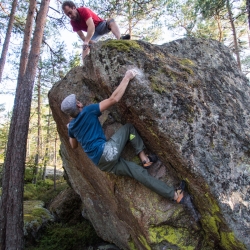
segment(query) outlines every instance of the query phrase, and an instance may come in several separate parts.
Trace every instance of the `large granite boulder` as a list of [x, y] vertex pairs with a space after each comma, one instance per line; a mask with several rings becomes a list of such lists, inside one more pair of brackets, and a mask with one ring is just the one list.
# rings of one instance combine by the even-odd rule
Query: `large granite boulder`
[[52, 201], [49, 205], [49, 210], [53, 215], [56, 221], [58, 222], [72, 224], [74, 225], [83, 221], [82, 212], [82, 203], [79, 195], [71, 188], [67, 188], [57, 195]]
[[[49, 101], [62, 143], [61, 152], [66, 170], [73, 188], [80, 196], [85, 208], [84, 212], [95, 228], [99, 236], [123, 249], [250, 249], [250, 216], [249, 211], [250, 183], [250, 87], [248, 81], [238, 69], [235, 61], [226, 47], [216, 41], [187, 38], [159, 46], [137, 41], [118, 41], [114, 40], [97, 43], [93, 46], [84, 66], [72, 69], [62, 80], [54, 85], [49, 94]], [[180, 179], [185, 179], [194, 204], [201, 219], [197, 223], [192, 213], [180, 205], [159, 196], [129, 177], [119, 177], [100, 171], [86, 156], [81, 148], [74, 150], [69, 146], [67, 128], [68, 119], [60, 110], [61, 101], [69, 94], [75, 93], [78, 99], [85, 104], [92, 102], [98, 102], [110, 96], [122, 78], [126, 70], [135, 66], [140, 69], [140, 74], [130, 82], [128, 89], [120, 102], [102, 117], [103, 127], [108, 138], [122, 124], [130, 122], [136, 127], [143, 139], [148, 150], [157, 154], [160, 160], [149, 173], [171, 185], [176, 185]], [[138, 161], [131, 148], [126, 148], [125, 158]]]

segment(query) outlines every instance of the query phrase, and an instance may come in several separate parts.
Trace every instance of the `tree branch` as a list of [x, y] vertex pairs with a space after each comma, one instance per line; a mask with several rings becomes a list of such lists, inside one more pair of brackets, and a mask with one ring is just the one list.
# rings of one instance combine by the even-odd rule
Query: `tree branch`
[[50, 50], [54, 55], [58, 57], [56, 53], [55, 53], [47, 42], [43, 39], [42, 42], [48, 46]]

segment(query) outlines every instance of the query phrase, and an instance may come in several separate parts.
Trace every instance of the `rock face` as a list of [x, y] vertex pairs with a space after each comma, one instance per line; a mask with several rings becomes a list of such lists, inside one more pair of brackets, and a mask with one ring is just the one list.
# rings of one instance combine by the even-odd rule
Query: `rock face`
[[[250, 201], [250, 176], [250, 88], [247, 79], [238, 71], [235, 61], [226, 47], [216, 41], [187, 38], [159, 46], [137, 41], [106, 41], [95, 44], [83, 67], [74, 68], [59, 82], [54, 85], [49, 94], [50, 105], [56, 122], [62, 143], [61, 150], [65, 168], [73, 188], [80, 196], [85, 207], [85, 214], [91, 221], [99, 236], [123, 249], [250, 249]], [[69, 94], [75, 93], [78, 99], [85, 104], [100, 101], [110, 96], [122, 78], [125, 70], [137, 66], [141, 73], [131, 82], [121, 101], [102, 117], [103, 127], [108, 138], [121, 124], [130, 122], [136, 127], [143, 139], [148, 150], [157, 154], [160, 160], [149, 173], [171, 185], [176, 185], [181, 178], [186, 180], [196, 208], [200, 215], [200, 220], [197, 224], [190, 213], [182, 206], [159, 196], [129, 177], [119, 177], [102, 172], [92, 164], [80, 147], [75, 150], [70, 148], [66, 126], [68, 119], [60, 110], [61, 101]], [[127, 147], [124, 158], [138, 161], [131, 148]]]
[[24, 204], [24, 229], [25, 243], [28, 247], [28, 245], [34, 243], [39, 236], [41, 232], [41, 228], [42, 230], [49, 222], [53, 222], [54, 220], [54, 216], [45, 208], [44, 207], [44, 203], [43, 201], [35, 200], [31, 200], [27, 201], [24, 201], [23, 206]]
[[56, 196], [49, 206], [49, 210], [53, 215], [56, 221], [64, 223], [72, 224], [76, 224], [81, 222], [82, 220], [83, 222], [83, 218], [81, 215], [81, 210], [82, 203], [80, 198], [78, 194], [76, 194], [74, 190], [70, 188], [68, 188], [64, 190], [57, 196]]

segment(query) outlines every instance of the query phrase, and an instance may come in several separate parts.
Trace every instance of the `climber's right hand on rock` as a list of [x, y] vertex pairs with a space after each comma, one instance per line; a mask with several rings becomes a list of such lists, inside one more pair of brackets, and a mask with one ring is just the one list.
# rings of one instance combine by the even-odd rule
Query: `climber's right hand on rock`
[[125, 74], [125, 77], [127, 77], [131, 80], [132, 79], [139, 73], [137, 69], [130, 69], [132, 70], [128, 70]]

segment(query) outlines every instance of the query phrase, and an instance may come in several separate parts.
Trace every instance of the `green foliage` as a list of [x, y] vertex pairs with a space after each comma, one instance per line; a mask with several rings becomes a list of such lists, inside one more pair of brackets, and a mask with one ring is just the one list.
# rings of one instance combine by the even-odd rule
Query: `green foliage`
[[76, 52], [76, 54], [71, 56], [70, 59], [70, 63], [69, 61], [70, 68], [75, 68], [73, 67], [80, 66], [81, 65], [81, 61], [80, 57]]
[[67, 183], [66, 182], [64, 183], [58, 184], [56, 190], [52, 189], [47, 190], [43, 193], [39, 193], [38, 198], [39, 199], [45, 202], [45, 204], [47, 204], [63, 190], [67, 187], [68, 187]]
[[24, 187], [24, 200], [42, 200], [46, 205], [63, 190], [67, 188], [68, 186], [66, 182], [57, 182], [56, 185], [56, 190], [54, 190], [54, 183], [52, 180], [48, 179], [47, 179], [43, 181], [38, 181], [36, 185], [31, 183], [25, 184]]
[[[28, 1], [26, 0], [22, 0], [24, 1], [19, 2], [15, 15], [15, 18], [13, 30], [12, 32], [15, 34], [19, 34], [23, 31], [25, 23], [25, 16], [27, 9], [28, 5]], [[11, 6], [13, 1], [6, 0], [2, 0], [1, 3], [2, 6], [0, 14], [0, 29], [2, 33], [6, 32], [6, 30], [8, 22], [7, 20], [11, 11]]]
[[227, 0], [197, 0], [196, 5], [196, 11], [201, 13], [204, 18], [207, 18], [213, 16], [217, 13], [220, 12], [224, 7], [225, 9], [226, 1]]
[[[155, 37], [155, 29], [161, 29], [161, 21], [160, 19], [164, 12], [167, 2], [166, 0], [154, 0], [150, 1], [144, 0], [140, 1], [132, 0], [127, 1], [115, 0], [90, 0], [85, 4], [92, 9], [102, 17], [107, 18], [111, 17], [115, 18], [119, 25], [125, 32], [123, 33], [129, 33], [133, 38], [153, 41], [158, 39], [160, 37]], [[141, 31], [145, 28], [145, 32]]]
[[40, 180], [37, 182], [37, 186], [43, 187], [43, 188], [47, 189], [47, 190], [51, 188], [54, 184], [53, 180], [49, 179], [44, 179], [46, 180]]
[[95, 244], [100, 242], [101, 240], [97, 235], [92, 225], [88, 221], [84, 221], [84, 222], [74, 225], [52, 224], [48, 226], [44, 234], [39, 241], [38, 246], [34, 248], [28, 248], [28, 250], [36, 249], [37, 250], [70, 250], [75, 249], [73, 250], [82, 249], [86, 246]]
[[250, 76], [250, 55], [246, 55], [245, 57], [244, 55], [242, 62], [243, 68], [243, 72], [247, 74], [248, 74], [249, 78]]
[[160, 42], [162, 38], [162, 29], [160, 25], [155, 25], [157, 26], [151, 25], [143, 25], [143, 23], [141, 27], [134, 27], [133, 32], [134, 35], [135, 33], [135, 37], [141, 40], [151, 43], [158, 41]]
[[[39, 171], [38, 172], [37, 179], [41, 179], [43, 175], [44, 167], [57, 165], [57, 168], [61, 166], [61, 158], [59, 155], [59, 147], [58, 145], [59, 141], [55, 123], [53, 120], [49, 107], [47, 103], [47, 92], [50, 86], [45, 86], [42, 84], [43, 92], [40, 97], [41, 101], [41, 109], [40, 124], [41, 128], [40, 135], [40, 150], [39, 156], [38, 167]], [[38, 126], [37, 100], [37, 95], [34, 95], [31, 111], [29, 126], [28, 143], [27, 147], [26, 162], [27, 162], [26, 166], [29, 166], [35, 168], [35, 162], [37, 152]], [[45, 69], [41, 71], [43, 77], [45, 74]], [[49, 78], [44, 78], [44, 82], [47, 79]], [[56, 158], [56, 163], [54, 162]], [[49, 80], [52, 81], [52, 79]]]
[[184, 33], [185, 36], [192, 36], [193, 33], [198, 21], [199, 21], [199, 18], [196, 13], [194, 8], [195, 4], [195, 0], [187, 0], [181, 1], [173, 0], [168, 2], [168, 5], [166, 9], [167, 18], [165, 20], [165, 24], [168, 28], [172, 30], [176, 30], [179, 34]]
[[44, 208], [44, 203], [40, 201], [35, 200], [29, 201], [24, 202], [23, 207], [24, 205], [24, 216], [23, 214], [24, 222], [24, 226], [26, 231], [28, 228], [33, 227], [39, 228], [45, 220], [46, 221], [54, 221], [54, 219], [53, 217], [48, 210]]
[[238, 65], [242, 64], [242, 71], [247, 74], [249, 68], [244, 58], [244, 51], [248, 49], [247, 16], [245, 11], [246, 7], [246, 1], [218, 0], [185, 0], [181, 1], [175, 0], [169, 0], [166, 12], [167, 15], [165, 21], [166, 26], [178, 35], [185, 36], [189, 36], [208, 39], [215, 39], [229, 47], [235, 55], [237, 60]]
[[4, 111], [5, 111], [5, 105], [6, 104], [2, 103], [0, 105], [0, 113]]
[[4, 105], [0, 105], [0, 139], [0, 163], [3, 163], [4, 161], [5, 153], [7, 145], [8, 136], [9, 122], [10, 113], [4, 114], [1, 113], [5, 111], [4, 109]]
[[30, 166], [26, 166], [25, 169], [25, 173], [24, 182], [27, 183], [31, 183], [33, 179], [34, 167]]
[[37, 190], [35, 185], [30, 183], [28, 185], [27, 183], [24, 187], [24, 200], [37, 200]]
[[[218, 40], [219, 38], [219, 36], [218, 25], [214, 19], [209, 19], [211, 20], [206, 20], [206, 22], [200, 22], [197, 24], [197, 28], [193, 34], [193, 36], [198, 37], [196, 38], [213, 39]], [[223, 30], [221, 37], [222, 35], [221, 41], [226, 35], [226, 33], [224, 29]]]
[[48, 213], [45, 209], [41, 208], [34, 208], [32, 212], [32, 214], [33, 216], [43, 218], [41, 217], [47, 218], [48, 216], [49, 218]]
[[[1, 188], [2, 180], [3, 168], [3, 164], [0, 164], [0, 186]], [[1, 192], [0, 194], [1, 196]]]

